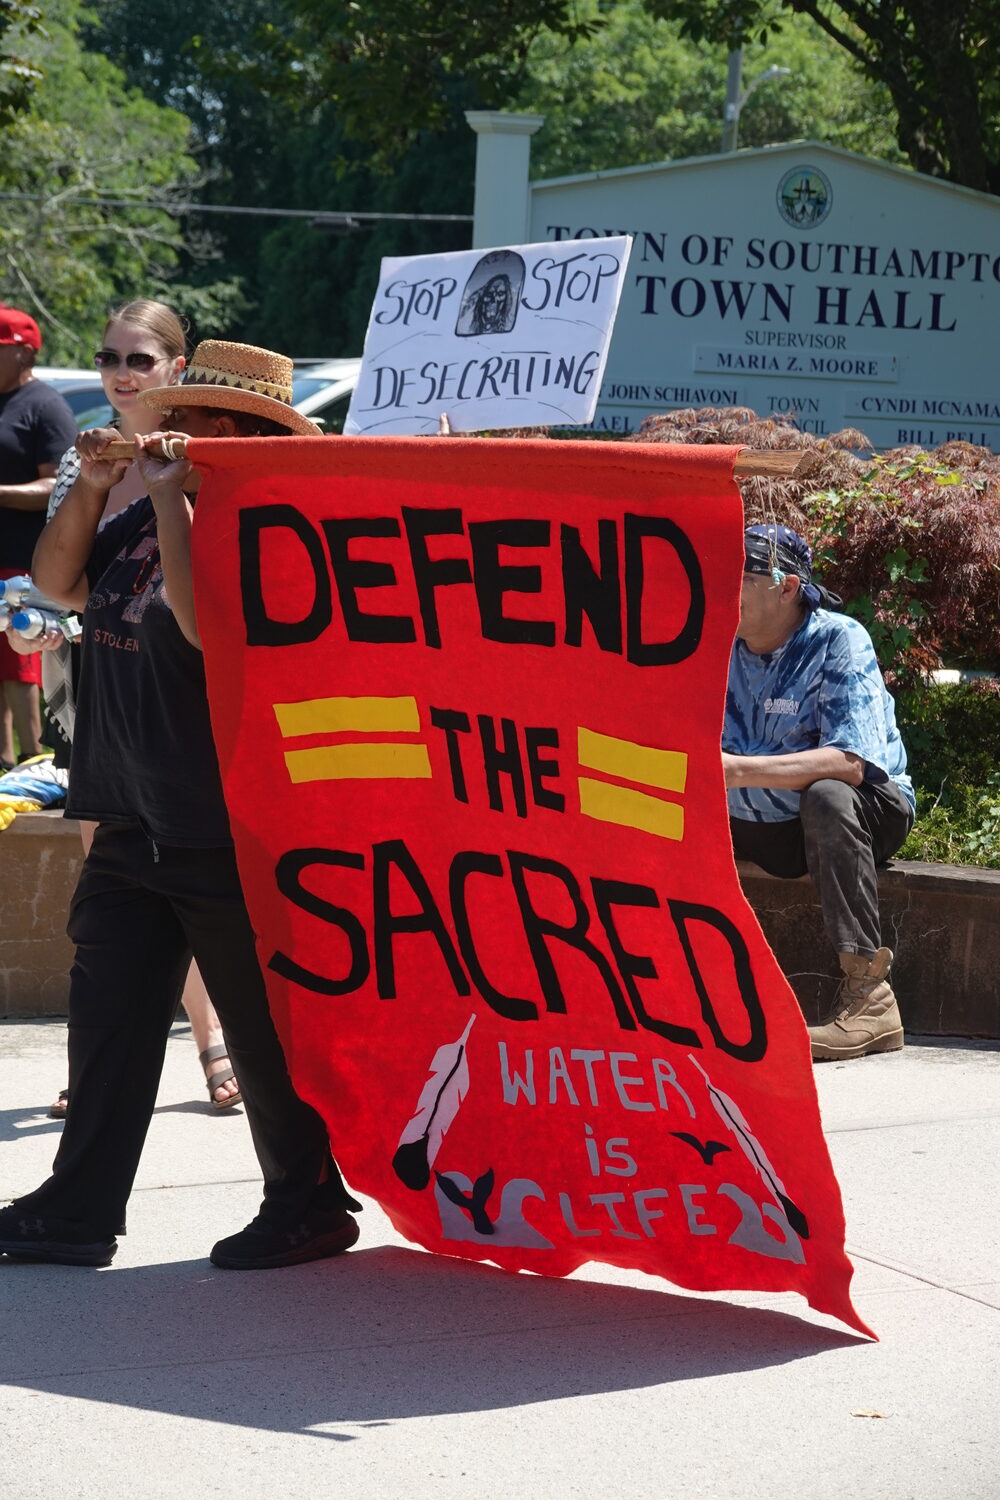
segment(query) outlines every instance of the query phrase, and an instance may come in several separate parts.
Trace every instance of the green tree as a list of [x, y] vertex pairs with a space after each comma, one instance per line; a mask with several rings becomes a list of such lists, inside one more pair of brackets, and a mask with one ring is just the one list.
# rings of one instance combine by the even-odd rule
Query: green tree
[[[440, 128], [420, 132], [385, 171], [385, 155], [347, 134], [339, 101], [311, 102], [317, 63], [303, 68], [294, 94], [277, 85], [286, 53], [266, 50], [271, 27], [289, 35], [294, 0], [226, 0], [207, 8], [198, 0], [146, 0], [140, 12], [129, 0], [100, 0], [88, 42], [108, 54], [148, 100], [183, 109], [192, 124], [192, 147], [207, 178], [198, 197], [210, 204], [462, 214], [471, 207], [475, 143], [462, 111], [484, 102], [482, 77], [460, 78], [448, 59], [435, 72], [433, 103]], [[541, 28], [516, 66], [522, 83], [513, 94], [514, 61], [503, 85], [493, 76], [485, 100], [545, 113], [547, 125], [532, 144], [536, 177], [716, 150], [720, 133], [726, 48], [701, 46], [679, 36], [679, 25], [651, 18], [639, 0], [604, 7], [595, 0], [575, 0], [575, 37]], [[303, 221], [207, 215], [191, 222], [216, 234], [225, 271], [240, 278], [249, 303], [234, 332], [255, 341], [303, 353], [356, 353], [362, 341], [381, 256], [464, 248], [469, 232], [462, 224], [385, 223], [340, 237], [317, 233]], [[884, 91], [866, 81], [850, 58], [806, 19], [794, 19], [779, 47], [751, 52], [747, 70], [777, 62], [793, 70], [781, 83], [757, 90], [743, 116], [745, 142], [814, 136], [891, 159], [896, 155], [893, 113]], [[405, 100], [411, 121], [426, 113], [424, 100]], [[190, 281], [219, 271], [204, 266], [184, 272]]]
[[[224, 17], [244, 13], [251, 0], [226, 0], [206, 8], [191, 34], [189, 57], [205, 67], [240, 71], [261, 93], [301, 103], [331, 102], [345, 136], [365, 141], [375, 160], [384, 164], [397, 158], [420, 130], [442, 128], [451, 117], [448, 84], [462, 79], [474, 104], [498, 108], [519, 97], [534, 43], [546, 35], [580, 41], [616, 24], [623, 5], [579, 0], [373, 0], [363, 5], [336, 0], [276, 0], [271, 13], [257, 13], [222, 52], [201, 42], [201, 35], [218, 30], [217, 11]], [[887, 89], [896, 112], [899, 148], [915, 168], [993, 192], [1000, 172], [1000, 10], [989, 0], [862, 0], [642, 0], [650, 15], [679, 23], [690, 38], [728, 48], [755, 39], [763, 43], [797, 16], [808, 18], [872, 81]], [[157, 34], [144, 5], [132, 24], [145, 27], [142, 48]], [[123, 0], [113, 0], [112, 8], [122, 14]]]
[[[0, 156], [0, 192], [7, 201], [0, 227], [0, 298], [32, 308], [42, 323], [49, 362], [78, 363], [99, 333], [109, 302], [131, 294], [163, 295], [177, 267], [183, 243], [177, 223], [166, 207], [195, 181], [199, 168], [188, 152], [189, 123], [181, 114], [157, 106], [125, 87], [119, 71], [105, 58], [82, 50], [77, 32], [81, 9], [76, 0], [53, 0], [46, 17], [46, 32], [26, 39], [23, 50], [42, 78], [30, 106], [3, 129]], [[219, 285], [209, 300], [214, 305], [235, 295], [233, 285]], [[183, 305], [183, 295], [173, 286], [167, 295]]]
[[[256, 326], [264, 342], [303, 354], [358, 354], [362, 348], [382, 257], [427, 254], [469, 247], [472, 223], [382, 222], [364, 224], [358, 231], [344, 235], [317, 232], [300, 220], [263, 230], [255, 268]], [[301, 202], [388, 213], [429, 212], [462, 215], [471, 212], [474, 175], [475, 140], [459, 110], [442, 131], [422, 134], [400, 158], [392, 174], [373, 171], [354, 144], [327, 133], [337, 160], [318, 151], [317, 127], [304, 125], [291, 133], [283, 159], [285, 184], [293, 186]]]
[[8, 124], [29, 106], [33, 94], [42, 76], [38, 67], [21, 55], [21, 46], [26, 37], [44, 35], [40, 9], [21, 0], [0, 0], [0, 126]]
[[271, 44], [265, 61], [257, 63], [254, 72], [264, 89], [302, 94], [331, 101], [347, 138], [363, 141], [378, 165], [390, 163], [411, 145], [420, 131], [444, 129], [452, 119], [452, 92], [448, 86], [459, 79], [469, 96], [469, 106], [501, 108], [516, 95], [533, 40], [545, 32], [576, 40], [588, 36], [603, 23], [576, 0], [385, 0], [369, 0], [363, 5], [334, 0], [285, 0], [294, 24], [284, 36], [258, 32], [258, 42], [265, 34]]
[[[390, 172], [374, 168], [370, 144], [347, 137], [337, 102], [313, 102], [303, 84], [294, 92], [258, 87], [261, 76], [274, 81], [279, 56], [269, 50], [270, 27], [284, 32], [291, 24], [279, 0], [229, 0], [207, 8], [198, 0], [146, 0], [140, 13], [130, 0], [99, 0], [88, 44], [107, 53], [148, 100], [183, 109], [192, 125], [192, 147], [205, 177], [197, 198], [213, 206], [468, 214], [472, 199], [475, 141], [461, 114], [475, 99], [461, 79], [445, 79], [440, 103], [446, 121], [440, 130], [424, 133], [398, 155]], [[184, 221], [215, 236], [225, 273], [238, 277], [247, 297], [246, 309], [230, 324], [230, 335], [302, 355], [354, 354], [361, 348], [381, 257], [462, 248], [469, 243], [469, 225], [385, 222], [341, 236], [314, 231], [308, 221], [211, 213]], [[216, 266], [186, 268], [187, 281], [219, 272]]]
[[809, 17], [874, 79], [886, 85], [897, 113], [899, 146], [915, 169], [985, 191], [1000, 192], [1000, 8], [988, 0], [840, 0], [644, 0], [651, 13], [683, 24], [687, 36], [734, 46], [751, 37], [768, 39], [795, 14]]
[[140, 7], [131, 0], [95, 0], [81, 36], [88, 49], [103, 54], [119, 68], [127, 86], [152, 103], [181, 113], [190, 125], [190, 145], [205, 178], [198, 198], [215, 203], [255, 203], [264, 188], [279, 195], [267, 200], [275, 206], [291, 202], [274, 171], [274, 162], [304, 107], [303, 91], [286, 99], [258, 86], [257, 73], [274, 74], [279, 70], [274, 47], [284, 56], [285, 47], [271, 35], [289, 30], [293, 23], [283, 0], [162, 0], [144, 0]]
[[[364, 5], [335, 0], [222, 0], [211, 5], [147, 0], [140, 9], [128, 0], [96, 0], [94, 37], [150, 96], [184, 110], [206, 143], [214, 130], [229, 134], [235, 129], [231, 106], [239, 98], [253, 123], [259, 121], [262, 107], [275, 104], [275, 122], [287, 122], [288, 115], [330, 108], [335, 115], [339, 142], [362, 142], [365, 159], [382, 170], [394, 165], [421, 131], [447, 129], [452, 122], [456, 83], [466, 95], [468, 106], [501, 107], [515, 95], [532, 42], [544, 31], [571, 38], [588, 36], [602, 21], [575, 0], [368, 0]], [[346, 150], [341, 164], [346, 167], [352, 158]]]
[[[681, 34], [679, 25], [652, 17], [641, 0], [620, 0], [599, 30], [573, 45], [551, 33], [538, 37], [531, 50], [516, 107], [545, 113], [547, 123], [532, 143], [533, 175], [545, 177], [715, 152], [719, 147], [726, 72], [726, 48], [720, 44], [697, 43]], [[754, 91], [741, 116], [740, 137], [742, 145], [762, 145], [776, 141], [811, 138], [888, 160], [902, 159], [894, 138], [896, 120], [886, 88], [868, 80], [854, 62], [807, 17], [793, 17], [767, 45], [747, 44], [746, 74], [749, 79], [774, 64], [790, 69], [788, 75]], [[589, 0], [589, 10], [598, 14], [598, 0]]]

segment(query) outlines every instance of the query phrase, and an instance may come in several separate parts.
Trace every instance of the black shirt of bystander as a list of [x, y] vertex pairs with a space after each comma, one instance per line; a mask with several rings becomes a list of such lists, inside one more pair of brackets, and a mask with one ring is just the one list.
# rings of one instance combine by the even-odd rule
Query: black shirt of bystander
[[[63, 453], [75, 440], [77, 429], [70, 409], [59, 393], [43, 382], [33, 379], [0, 396], [0, 484], [21, 485], [37, 480], [42, 465], [58, 464]], [[17, 510], [0, 504], [0, 567], [29, 572], [34, 547], [45, 524], [45, 505], [37, 510]]]
[[211, 848], [231, 845], [232, 839], [211, 730], [202, 653], [185, 639], [166, 598], [152, 501], [142, 498], [114, 517], [98, 532], [86, 571], [91, 590], [83, 617], [82, 659], [66, 816], [91, 820], [139, 824], [152, 841], [169, 846]]

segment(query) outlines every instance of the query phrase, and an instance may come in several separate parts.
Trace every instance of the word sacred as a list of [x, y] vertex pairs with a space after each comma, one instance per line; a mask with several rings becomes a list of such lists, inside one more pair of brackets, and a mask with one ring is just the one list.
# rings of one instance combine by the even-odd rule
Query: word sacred
[[[767, 1051], [767, 1026], [745, 941], [731, 919], [712, 906], [661, 896], [653, 887], [592, 876], [586, 884], [561, 862], [510, 849], [504, 855], [478, 850], [458, 851], [450, 862], [446, 892], [435, 893], [405, 840], [391, 839], [374, 844], [368, 852], [317, 847], [291, 848], [276, 861], [275, 882], [279, 894], [299, 911], [323, 924], [323, 952], [332, 952], [328, 928], [340, 933], [341, 972], [319, 972], [279, 948], [269, 957], [266, 967], [316, 996], [341, 997], [358, 993], [372, 977], [380, 1001], [397, 997], [396, 948], [417, 939], [435, 947], [456, 996], [478, 995], [499, 1015], [516, 1022], [538, 1021], [541, 1011], [564, 1015], [580, 987], [569, 994], [561, 981], [554, 954], [573, 953], [589, 965], [597, 991], [605, 993], [621, 1030], [647, 1030], [678, 1046], [700, 1049], [711, 1045], [744, 1062], [758, 1062]], [[488, 975], [476, 940], [480, 923], [487, 933], [495, 929], [497, 898], [511, 903], [511, 932], [519, 930], [535, 995], [510, 995]], [[725, 1006], [709, 993], [697, 957], [702, 942], [728, 945], [732, 965]], [[631, 952], [620, 929], [623, 913], [648, 912], [648, 947], [669, 942], [671, 972], [661, 976], [651, 954]], [[317, 870], [335, 880], [338, 902], [316, 892]], [[554, 890], [572, 917], [557, 921], [544, 906]], [[392, 893], [405, 885], [410, 896], [405, 913], [394, 909]], [[653, 1014], [653, 995], [670, 1014]], [[643, 994], [637, 980], [660, 981]], [[303, 958], [310, 944], [299, 942], [295, 949]]]
[[[597, 522], [597, 558], [590, 556], [577, 527], [562, 523], [556, 538], [548, 519], [522, 518], [466, 522], [459, 508], [425, 509], [402, 507], [398, 516], [329, 518], [316, 525], [292, 505], [272, 504], [239, 511], [240, 580], [247, 645], [275, 647], [313, 642], [333, 625], [335, 595], [342, 625], [349, 641], [399, 645], [418, 642], [440, 650], [443, 638], [437, 599], [441, 591], [463, 586], [473, 589], [483, 639], [514, 645], [581, 647], [585, 616], [599, 648], [643, 667], [680, 663], [698, 648], [704, 622], [706, 589], [696, 551], [686, 533], [670, 518], [630, 514]], [[270, 613], [266, 592], [272, 544], [287, 558], [290, 538], [296, 539], [302, 566], [281, 599], [312, 600], [306, 612], [290, 620]], [[398, 569], [405, 569], [419, 615], [370, 613], [361, 606], [365, 590], [398, 588]], [[669, 639], [650, 639], [646, 631], [652, 605], [664, 606], [668, 578], [679, 580], [679, 600], [671, 600], [671, 617], [681, 621]], [[547, 618], [521, 618], [510, 600], [516, 595], [541, 597], [549, 611]], [[430, 540], [458, 536], [466, 543], [460, 556], [432, 557]], [[379, 558], [358, 556], [351, 546], [367, 539], [386, 542]], [[519, 550], [529, 554], [520, 564], [503, 559]]]

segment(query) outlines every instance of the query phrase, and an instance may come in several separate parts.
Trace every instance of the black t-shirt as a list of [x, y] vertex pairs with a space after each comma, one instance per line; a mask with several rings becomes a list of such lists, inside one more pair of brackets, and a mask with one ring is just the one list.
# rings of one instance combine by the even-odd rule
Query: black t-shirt
[[91, 591], [83, 617], [82, 658], [66, 816], [91, 820], [138, 823], [155, 842], [183, 847], [221, 847], [232, 842], [210, 723], [202, 653], [185, 640], [165, 594], [153, 505], [144, 497], [110, 520], [98, 534], [86, 569]]
[[[41, 465], [58, 463], [64, 451], [75, 442], [77, 427], [69, 406], [57, 392], [42, 382], [33, 379], [0, 397], [0, 485], [26, 484], [38, 479]], [[0, 503], [0, 567], [29, 571], [35, 543], [45, 523], [46, 506], [34, 511], [15, 510]]]

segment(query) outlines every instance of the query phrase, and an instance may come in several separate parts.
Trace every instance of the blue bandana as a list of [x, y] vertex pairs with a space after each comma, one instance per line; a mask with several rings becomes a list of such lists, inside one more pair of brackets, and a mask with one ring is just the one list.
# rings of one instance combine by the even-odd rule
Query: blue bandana
[[820, 607], [837, 610], [842, 609], [842, 599], [812, 581], [812, 550], [807, 542], [795, 531], [782, 524], [752, 525], [746, 530], [744, 571], [759, 575], [790, 574], [800, 579], [800, 594], [808, 609], [813, 610]]

